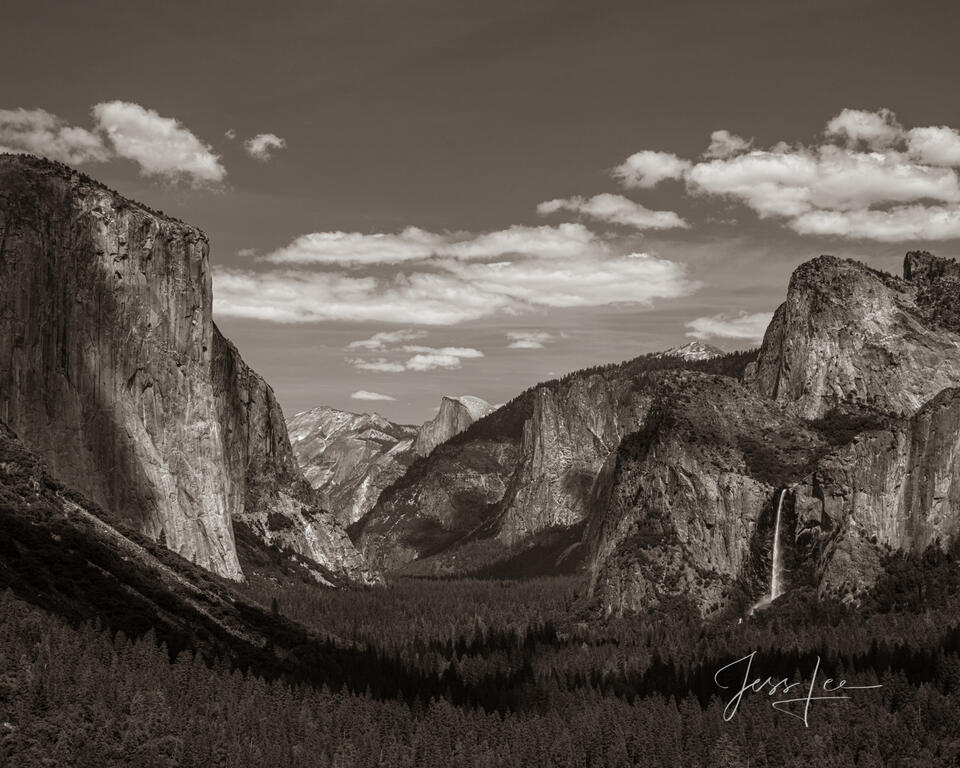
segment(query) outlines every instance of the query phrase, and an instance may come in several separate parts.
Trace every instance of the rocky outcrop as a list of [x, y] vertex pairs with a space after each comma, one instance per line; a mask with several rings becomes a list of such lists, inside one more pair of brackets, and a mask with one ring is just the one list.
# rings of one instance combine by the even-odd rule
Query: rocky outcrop
[[485, 417], [413, 464], [404, 476], [383, 492], [376, 506], [350, 532], [370, 561], [390, 570], [405, 568], [412, 560], [429, 561], [435, 572], [464, 572], [516, 554], [545, 532], [571, 529], [586, 520], [594, 480], [623, 435], [638, 429], [650, 401], [643, 379], [650, 370], [714, 364], [713, 361], [687, 361], [676, 356], [649, 355], [626, 363], [587, 370], [535, 387]]
[[746, 367], [745, 385], [678, 372], [661, 374], [641, 429], [624, 439], [595, 484], [593, 508], [585, 537], [594, 593], [608, 611], [634, 610], [686, 598], [705, 615], [733, 603], [745, 608], [769, 592], [774, 521], [781, 493], [784, 500], [780, 542], [786, 586], [814, 586], [819, 592], [854, 599], [880, 578], [884, 557], [894, 551], [918, 553], [930, 545], [951, 546], [960, 528], [960, 391], [950, 385], [960, 377], [960, 341], [953, 318], [960, 266], [924, 253], [907, 254], [903, 280], [855, 263], [822, 256], [796, 269], [785, 303], [775, 312], [756, 363]]
[[377, 414], [358, 414], [327, 407], [319, 407], [294, 415], [288, 423], [293, 451], [307, 481], [319, 492], [321, 505], [332, 512], [345, 526], [356, 522], [373, 507], [382, 490], [398, 479], [413, 461], [413, 441], [417, 434], [417, 427], [395, 424]]
[[[0, 416], [46, 461], [54, 475], [145, 534], [204, 567], [231, 578], [242, 578], [231, 518], [283, 516], [292, 529], [302, 524], [290, 511], [286, 498], [305, 499], [289, 492], [298, 483], [281, 413], [268, 387], [246, 367], [212, 324], [208, 241], [200, 230], [130, 201], [65, 166], [25, 156], [0, 156]], [[342, 550], [332, 567], [354, 571], [357, 561], [343, 535], [319, 520], [291, 538], [331, 537]]]
[[620, 613], [687, 599], [705, 615], [726, 606], [739, 590], [755, 597], [767, 589], [770, 571], [769, 558], [778, 490], [793, 478], [802, 477], [831, 446], [818, 431], [727, 377], [669, 372], [661, 374], [650, 385], [653, 401], [640, 429], [622, 440], [593, 489], [594, 504], [585, 536], [592, 589], [607, 610]]
[[933, 544], [948, 548], [960, 534], [960, 389], [944, 390], [909, 418], [884, 420], [819, 461], [815, 471], [791, 488], [797, 524], [788, 534], [803, 561], [808, 561], [820, 593], [852, 597], [873, 585], [880, 573], [882, 556], [896, 550], [918, 553]]
[[856, 262], [823, 255], [798, 267], [791, 279], [786, 300], [777, 310], [765, 336], [756, 365], [747, 371], [747, 381], [763, 396], [794, 405], [802, 416], [815, 418], [848, 399], [860, 399], [886, 411], [910, 414], [944, 388], [960, 385], [960, 324], [955, 316], [959, 294], [956, 264], [921, 252], [907, 255], [903, 280], [883, 273]]
[[455, 397], [443, 396], [439, 410], [436, 416], [422, 425], [417, 432], [413, 445], [413, 453], [417, 456], [427, 456], [439, 445], [467, 429], [471, 424], [490, 413], [494, 408], [487, 402], [478, 397], [466, 396]]
[[223, 432], [225, 463], [233, 483], [229, 504], [234, 520], [249, 527], [257, 537], [273, 547], [299, 555], [298, 561], [318, 579], [326, 580], [325, 573], [359, 583], [376, 583], [380, 577], [367, 568], [339, 520], [324, 508], [321, 497], [305, 479], [294, 457], [284, 416], [271, 387], [243, 361], [235, 347], [214, 327], [212, 376], [218, 420]]

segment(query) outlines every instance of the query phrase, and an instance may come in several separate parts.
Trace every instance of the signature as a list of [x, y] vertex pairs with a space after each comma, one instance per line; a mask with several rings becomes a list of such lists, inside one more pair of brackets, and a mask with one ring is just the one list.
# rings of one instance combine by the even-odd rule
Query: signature
[[[757, 652], [753, 652], [721, 668], [714, 674], [714, 682], [721, 688], [729, 690], [731, 686], [720, 682], [721, 674], [730, 670], [731, 675], [738, 665], [743, 665], [742, 681], [737, 692], [728, 702], [723, 713], [723, 720], [729, 722], [735, 716], [745, 694], [752, 693], [760, 694], [766, 691], [768, 696], [776, 699], [771, 703], [774, 709], [803, 721], [805, 726], [809, 727], [809, 713], [812, 702], [842, 700], [852, 698], [846, 692], [855, 690], [878, 689], [882, 685], [853, 685], [844, 680], [837, 681], [832, 678], [826, 678], [818, 688], [821, 659], [818, 655], [808, 686], [802, 679], [791, 683], [787, 677], [777, 680], [772, 677], [751, 677], [751, 668]], [[802, 715], [796, 711], [791, 711], [790, 707], [802, 703]], [[783, 698], [796, 690], [795, 698]], [[802, 689], [806, 691], [803, 695], [799, 695]]]

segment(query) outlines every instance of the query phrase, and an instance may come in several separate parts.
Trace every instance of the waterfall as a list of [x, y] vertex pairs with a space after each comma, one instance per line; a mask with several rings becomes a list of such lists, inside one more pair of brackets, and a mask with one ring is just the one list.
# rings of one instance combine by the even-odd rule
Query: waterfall
[[770, 592], [770, 601], [774, 600], [781, 594], [782, 568], [780, 546], [780, 530], [782, 506], [786, 492], [785, 487], [780, 494], [777, 508], [773, 543], [772, 564], [772, 570]]

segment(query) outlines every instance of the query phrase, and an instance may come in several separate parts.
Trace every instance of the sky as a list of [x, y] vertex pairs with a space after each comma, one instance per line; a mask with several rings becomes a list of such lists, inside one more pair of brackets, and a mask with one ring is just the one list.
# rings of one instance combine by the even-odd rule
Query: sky
[[916, 1], [572, 2], [568, 0], [325, 0], [321, 2], [61, 2], [5, 0], [0, 40], [0, 149], [42, 154], [70, 163], [122, 193], [203, 228], [211, 239], [215, 321], [273, 387], [287, 415], [319, 405], [380, 414], [414, 424], [432, 417], [442, 394], [471, 394], [499, 404], [535, 383], [582, 367], [629, 358], [699, 339], [728, 350], [755, 347], [797, 264], [823, 253], [855, 258], [898, 274], [905, 251], [921, 248], [960, 257], [960, 47], [960, 16], [953, 2]]

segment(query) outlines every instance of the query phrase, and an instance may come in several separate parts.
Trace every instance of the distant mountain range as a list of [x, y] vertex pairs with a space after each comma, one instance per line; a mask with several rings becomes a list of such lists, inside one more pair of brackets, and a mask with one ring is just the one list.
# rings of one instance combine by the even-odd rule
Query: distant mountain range
[[428, 455], [436, 446], [464, 430], [475, 421], [493, 410], [492, 406], [480, 398], [468, 396], [454, 397], [444, 396], [436, 416], [419, 427], [396, 424], [377, 414], [357, 414], [323, 406], [296, 414], [288, 423], [294, 454], [308, 482], [320, 492], [323, 505], [345, 525], [356, 522], [373, 507], [383, 489], [399, 479], [416, 458]]

